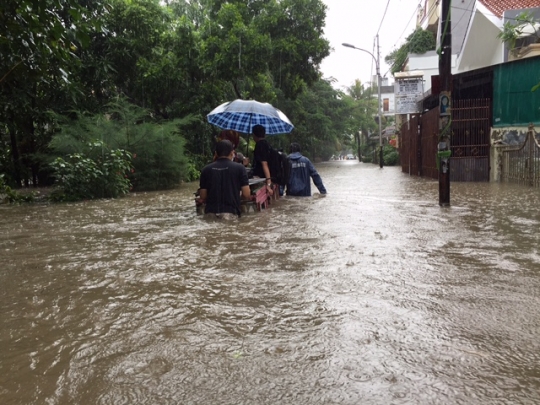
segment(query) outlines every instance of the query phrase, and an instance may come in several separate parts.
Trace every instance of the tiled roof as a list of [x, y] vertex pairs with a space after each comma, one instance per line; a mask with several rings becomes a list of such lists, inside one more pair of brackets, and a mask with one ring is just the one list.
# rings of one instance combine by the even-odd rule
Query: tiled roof
[[478, 0], [494, 14], [500, 18], [503, 16], [503, 12], [507, 10], [520, 9], [540, 7], [540, 0]]

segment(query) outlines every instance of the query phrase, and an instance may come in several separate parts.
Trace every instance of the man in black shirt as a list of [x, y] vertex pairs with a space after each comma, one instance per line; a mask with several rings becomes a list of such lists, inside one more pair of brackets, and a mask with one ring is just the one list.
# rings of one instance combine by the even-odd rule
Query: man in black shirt
[[248, 178], [243, 165], [233, 162], [234, 152], [232, 143], [227, 140], [223, 140], [217, 143], [216, 148], [217, 160], [214, 162], [204, 167], [201, 173], [199, 194], [202, 201], [206, 203], [205, 210], [205, 214], [211, 214], [216, 217], [223, 218], [234, 218], [240, 216], [240, 192], [242, 193], [242, 197], [247, 200], [251, 199], [251, 195]]
[[254, 177], [266, 178], [266, 185], [269, 195], [273, 194], [270, 170], [268, 164], [270, 156], [270, 146], [265, 138], [266, 132], [265, 127], [261, 125], [255, 125], [252, 130], [255, 142], [256, 142], [254, 153], [253, 173]]

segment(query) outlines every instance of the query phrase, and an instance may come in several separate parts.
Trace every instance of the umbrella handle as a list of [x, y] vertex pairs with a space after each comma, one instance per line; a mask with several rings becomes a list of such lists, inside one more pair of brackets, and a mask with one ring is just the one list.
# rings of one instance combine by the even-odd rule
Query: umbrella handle
[[[249, 141], [250, 133], [247, 134], [246, 151], [246, 155], [249, 159]], [[250, 121], [248, 129], [251, 131], [251, 126], [252, 116], [250, 113]]]

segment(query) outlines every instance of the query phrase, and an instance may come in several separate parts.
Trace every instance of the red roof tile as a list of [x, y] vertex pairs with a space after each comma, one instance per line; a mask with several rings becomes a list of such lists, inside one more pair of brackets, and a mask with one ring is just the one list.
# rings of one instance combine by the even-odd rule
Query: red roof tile
[[507, 10], [519, 9], [540, 7], [540, 0], [481, 0], [479, 1], [494, 14], [500, 18], [502, 18], [503, 12]]

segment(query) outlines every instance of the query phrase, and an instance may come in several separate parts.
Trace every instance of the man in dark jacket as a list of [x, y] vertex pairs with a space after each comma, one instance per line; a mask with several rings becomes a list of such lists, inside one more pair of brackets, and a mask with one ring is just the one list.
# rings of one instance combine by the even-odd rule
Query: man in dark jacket
[[232, 143], [228, 140], [222, 140], [217, 143], [216, 148], [217, 161], [205, 166], [201, 172], [199, 193], [201, 201], [206, 203], [205, 210], [205, 214], [210, 214], [215, 217], [227, 219], [237, 218], [240, 214], [240, 192], [245, 200], [249, 200], [251, 196], [247, 174], [245, 168], [239, 163], [232, 162], [234, 152]]
[[311, 178], [321, 194], [326, 194], [327, 192], [324, 186], [321, 178], [310, 160], [302, 155], [300, 152], [300, 146], [297, 142], [290, 145], [290, 151], [291, 169], [290, 178], [287, 187], [287, 195], [294, 196], [311, 196]]
[[273, 195], [272, 182], [270, 170], [268, 163], [270, 159], [270, 146], [265, 138], [266, 130], [264, 126], [260, 125], [255, 125], [252, 129], [254, 139], [256, 143], [254, 151], [254, 159], [252, 172], [254, 177], [265, 178], [266, 182], [267, 191], [269, 195]]

